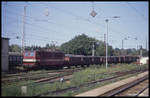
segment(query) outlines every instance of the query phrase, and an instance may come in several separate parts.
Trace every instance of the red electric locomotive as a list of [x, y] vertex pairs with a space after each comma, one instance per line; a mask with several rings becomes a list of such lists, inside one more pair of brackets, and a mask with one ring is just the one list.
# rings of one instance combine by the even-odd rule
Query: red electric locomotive
[[39, 50], [35, 51], [25, 51], [23, 57], [23, 65], [26, 67], [31, 68], [36, 67], [40, 67], [44, 68], [45, 66], [45, 68], [50, 67], [62, 67], [62, 66], [64, 62], [64, 58], [65, 56], [63, 52], [58, 51], [42, 50]]

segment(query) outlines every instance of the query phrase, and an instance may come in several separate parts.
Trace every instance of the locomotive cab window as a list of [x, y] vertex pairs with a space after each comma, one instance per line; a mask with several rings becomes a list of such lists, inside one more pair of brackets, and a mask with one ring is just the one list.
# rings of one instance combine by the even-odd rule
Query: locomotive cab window
[[27, 53], [26, 51], [25, 56], [28, 56], [28, 52]]
[[34, 52], [32, 52], [31, 51], [30, 56], [34, 56]]

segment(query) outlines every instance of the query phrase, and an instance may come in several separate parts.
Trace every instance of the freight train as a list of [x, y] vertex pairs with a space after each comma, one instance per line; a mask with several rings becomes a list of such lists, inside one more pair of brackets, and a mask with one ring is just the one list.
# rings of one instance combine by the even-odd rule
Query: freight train
[[[88, 66], [94, 64], [104, 64], [106, 60], [105, 56], [92, 56], [76, 55], [64, 54], [63, 52], [59, 51], [55, 51], [41, 50], [38, 50], [34, 51], [25, 51], [23, 55], [23, 66], [27, 68], [47, 68], [54, 67], [61, 68], [65, 66], [69, 66], [68, 67], [80, 65], [82, 66], [86, 65]], [[137, 56], [108, 56], [108, 64], [110, 64], [115, 63], [113, 64], [122, 63], [129, 63], [136, 62], [139, 57]]]

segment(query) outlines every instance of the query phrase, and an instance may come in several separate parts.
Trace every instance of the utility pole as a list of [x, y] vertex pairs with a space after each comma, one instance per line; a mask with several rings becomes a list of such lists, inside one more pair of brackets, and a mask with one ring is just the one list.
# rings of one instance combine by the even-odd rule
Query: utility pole
[[105, 43], [106, 40], [106, 34], [104, 34], [104, 45], [106, 42]]
[[[108, 51], [107, 47], [108, 49], [108, 23], [109, 19], [106, 19], [105, 22], [107, 23], [107, 27], [106, 40], [106, 70], [107, 68], [108, 62], [107, 61]], [[114, 17], [110, 17], [113, 18], [121, 18], [118, 16], [112, 16]]]
[[107, 47], [108, 43], [107, 45], [108, 41], [108, 21], [110, 20], [107, 19], [105, 20], [107, 24], [107, 28], [106, 39], [106, 70], [108, 65], [107, 58], [108, 53], [107, 55], [108, 50], [107, 49], [108, 45]]
[[106, 34], [104, 34], [104, 46], [105, 44], [104, 51], [105, 52], [104, 56], [106, 56]]
[[24, 6], [24, 10], [23, 23], [23, 29], [22, 42], [22, 55], [23, 53], [25, 49], [24, 50], [25, 42], [24, 44], [25, 40], [25, 23], [26, 11], [26, 6]]
[[146, 56], [148, 56], [148, 49], [149, 51], [148, 46], [149, 48], [148, 44], [149, 46], [148, 42], [149, 43], [146, 37]]
[[93, 47], [92, 52], [92, 56], [94, 56], [94, 41], [93, 43]]
[[5, 9], [4, 16], [5, 16], [4, 19], [4, 26], [1, 27], [3, 27], [3, 31], [6, 35], [7, 37], [6, 28], [6, 22], [7, 24], [6, 19], [7, 21], [6, 16], [7, 18], [6, 14], [7, 10], [6, 11], [7, 7], [7, 2], [6, 0], [4, 11]]
[[141, 44], [140, 51], [140, 57], [142, 57], [142, 46]]
[[124, 41], [122, 39], [122, 56], [123, 54], [123, 49]]
[[122, 41], [122, 50], [123, 48], [123, 39]]
[[147, 37], [146, 39], [146, 52], [147, 50]]

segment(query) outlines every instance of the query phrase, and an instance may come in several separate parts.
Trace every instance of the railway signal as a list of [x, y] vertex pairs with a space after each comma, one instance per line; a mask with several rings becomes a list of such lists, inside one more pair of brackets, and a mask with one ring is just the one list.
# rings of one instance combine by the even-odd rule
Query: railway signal
[[45, 12], [45, 16], [49, 16], [49, 11], [47, 7], [46, 6]]
[[93, 17], [95, 17], [97, 14], [94, 10], [89, 14]]
[[92, 12], [89, 14], [93, 17], [95, 17], [97, 14], [94, 9], [94, 2], [92, 2]]

